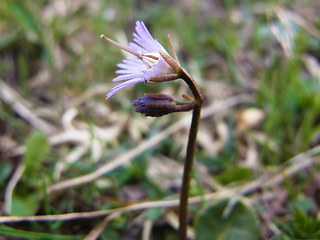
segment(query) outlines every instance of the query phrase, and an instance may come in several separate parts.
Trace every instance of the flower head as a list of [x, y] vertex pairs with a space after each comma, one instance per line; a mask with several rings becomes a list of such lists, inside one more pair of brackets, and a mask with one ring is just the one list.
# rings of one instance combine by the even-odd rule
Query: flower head
[[123, 46], [106, 37], [101, 35], [102, 38], [122, 49], [134, 55], [125, 59], [117, 65], [120, 69], [115, 72], [120, 75], [112, 80], [115, 81], [125, 81], [120, 84], [112, 88], [106, 96], [106, 100], [121, 89], [133, 84], [141, 82], [152, 82], [157, 80], [162, 81], [167, 81], [177, 79], [177, 74], [175, 74], [176, 67], [174, 61], [160, 43], [152, 37], [145, 25], [142, 21], [137, 21], [136, 24], [133, 42], [130, 42], [128, 47]]

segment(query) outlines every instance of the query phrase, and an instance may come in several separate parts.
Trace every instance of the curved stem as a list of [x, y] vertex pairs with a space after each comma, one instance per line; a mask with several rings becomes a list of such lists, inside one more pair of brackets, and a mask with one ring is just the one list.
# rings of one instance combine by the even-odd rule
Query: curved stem
[[196, 144], [196, 140], [200, 119], [201, 111], [201, 107], [203, 102], [203, 98], [199, 88], [195, 82], [187, 72], [182, 69], [181, 78], [187, 83], [191, 90], [195, 98], [195, 107], [193, 108], [193, 112], [191, 126], [189, 131], [189, 135], [184, 166], [183, 176], [180, 197], [179, 220], [179, 240], [187, 240], [187, 233], [188, 211], [188, 202], [189, 190], [192, 173], [192, 168], [194, 160], [194, 155]]
[[200, 89], [192, 77], [182, 68], [180, 68], [179, 76], [187, 83], [195, 98], [197, 104], [202, 105], [202, 104], [204, 100], [202, 95], [200, 91]]

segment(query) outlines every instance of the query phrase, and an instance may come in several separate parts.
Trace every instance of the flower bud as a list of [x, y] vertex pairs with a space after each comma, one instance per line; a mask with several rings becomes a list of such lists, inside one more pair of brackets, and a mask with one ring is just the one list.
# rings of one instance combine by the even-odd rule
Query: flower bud
[[175, 112], [180, 112], [189, 111], [193, 109], [195, 105], [194, 103], [179, 103], [178, 105], [176, 99], [172, 96], [165, 94], [146, 94], [146, 95], [135, 100], [133, 102], [134, 107], [136, 107], [135, 111], [144, 115], [154, 117], [158, 117]]

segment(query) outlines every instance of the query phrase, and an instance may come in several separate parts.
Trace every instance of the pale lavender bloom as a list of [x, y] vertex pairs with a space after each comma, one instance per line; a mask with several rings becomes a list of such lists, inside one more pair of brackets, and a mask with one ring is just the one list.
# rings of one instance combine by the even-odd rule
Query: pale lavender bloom
[[106, 100], [110, 97], [115, 93], [121, 89], [136, 83], [143, 82], [148, 82], [149, 78], [167, 74], [172, 74], [174, 71], [162, 57], [159, 52], [161, 51], [167, 53], [163, 46], [156, 40], [152, 37], [145, 25], [142, 21], [137, 21], [135, 29], [137, 31], [133, 34], [134, 38], [133, 42], [130, 42], [128, 47], [124, 47], [103, 35], [100, 37], [114, 44], [120, 48], [134, 55], [133, 57], [129, 57], [125, 59], [117, 65], [120, 69], [115, 72], [120, 75], [112, 80], [114, 81], [125, 81], [120, 84], [112, 88], [106, 96]]

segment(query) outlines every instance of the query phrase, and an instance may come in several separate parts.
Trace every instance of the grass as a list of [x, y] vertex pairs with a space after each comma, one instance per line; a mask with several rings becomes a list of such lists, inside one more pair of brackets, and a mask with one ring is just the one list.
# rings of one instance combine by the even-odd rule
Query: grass
[[[188, 89], [181, 82], [152, 85], [139, 85], [121, 91], [105, 102], [104, 95], [114, 85], [111, 81], [115, 76], [116, 64], [123, 59], [119, 51], [98, 38], [102, 33], [120, 42], [130, 41], [135, 19], [143, 20], [155, 38], [168, 49], [167, 33], [170, 33], [182, 64], [198, 82], [206, 98], [205, 108], [221, 102], [225, 104], [232, 97], [244, 94], [251, 100], [242, 101], [208, 116], [201, 121], [196, 156], [197, 160], [191, 190], [192, 196], [205, 196], [213, 192], [222, 194], [225, 189], [236, 191], [268, 174], [281, 177], [283, 181], [268, 185], [268, 181], [259, 185], [260, 192], [255, 189], [244, 197], [257, 218], [262, 239], [289, 239], [303, 237], [317, 238], [319, 233], [314, 230], [318, 225], [317, 214], [319, 210], [318, 161], [317, 153], [308, 155], [312, 161], [306, 165], [307, 158], [291, 162], [291, 158], [318, 146], [319, 142], [320, 87], [319, 82], [320, 19], [317, 13], [320, 8], [318, 1], [203, 1], [182, 3], [165, 1], [98, 1], [65, 3], [61, 1], [13, 1], [5, 0], [0, 2], [0, 75], [1, 81], [0, 98], [0, 214], [6, 215], [5, 208], [12, 203], [14, 215], [34, 215], [61, 214], [119, 208], [136, 203], [174, 199], [178, 198], [188, 127], [172, 126], [189, 113], [172, 115], [159, 118], [145, 118], [134, 112], [132, 101], [147, 92], [165, 92], [179, 97]], [[175, 228], [176, 207], [149, 210], [129, 211], [113, 217], [100, 230], [100, 239], [177, 239]], [[1, 226], [0, 233], [5, 239], [18, 238], [24, 235], [31, 239], [81, 239], [93, 229], [97, 229], [103, 218], [98, 217], [88, 220], [8, 223]], [[130, 151], [137, 151], [116, 167], [85, 183], [47, 193], [47, 189], [57, 183], [87, 175], [115, 162]], [[202, 210], [216, 203], [206, 201], [191, 206], [190, 225], [198, 235], [198, 219], [203, 219]], [[7, 199], [8, 186], [13, 180], [19, 166], [27, 168], [18, 177], [12, 192], [12, 202]], [[150, 143], [168, 129], [171, 133], [154, 144]], [[301, 167], [300, 171], [288, 172], [291, 166]], [[306, 217], [311, 219], [307, 225], [301, 224]], [[251, 109], [259, 110], [254, 115], [248, 115]], [[11, 94], [13, 101], [8, 100], [7, 93]], [[26, 152], [21, 151], [22, 146], [27, 146]], [[148, 232], [149, 223], [153, 231]], [[148, 147], [138, 150], [144, 144]], [[204, 235], [196, 239], [205, 239]]]

